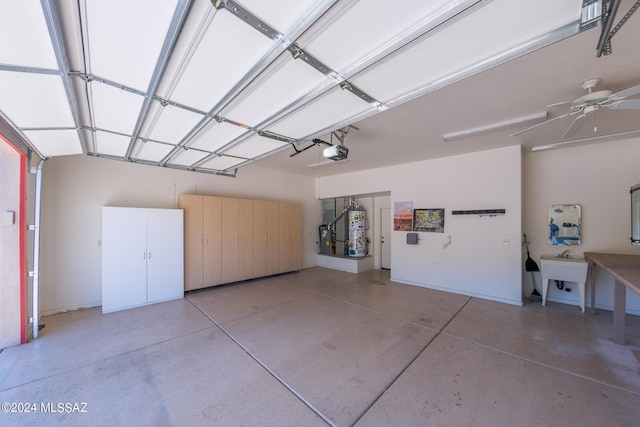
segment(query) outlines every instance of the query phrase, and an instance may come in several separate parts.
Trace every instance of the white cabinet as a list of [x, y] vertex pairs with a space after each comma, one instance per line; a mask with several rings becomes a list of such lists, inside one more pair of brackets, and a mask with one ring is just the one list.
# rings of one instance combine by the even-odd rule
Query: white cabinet
[[105, 313], [184, 297], [184, 270], [183, 213], [182, 209], [153, 209], [110, 207], [103, 207], [102, 212], [102, 312]]

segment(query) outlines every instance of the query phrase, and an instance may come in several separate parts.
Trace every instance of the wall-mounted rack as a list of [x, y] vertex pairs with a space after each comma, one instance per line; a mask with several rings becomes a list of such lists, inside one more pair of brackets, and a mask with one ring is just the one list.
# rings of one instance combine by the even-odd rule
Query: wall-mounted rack
[[451, 215], [468, 215], [489, 216], [494, 216], [503, 215], [507, 212], [505, 209], [482, 209], [480, 210], [453, 210]]

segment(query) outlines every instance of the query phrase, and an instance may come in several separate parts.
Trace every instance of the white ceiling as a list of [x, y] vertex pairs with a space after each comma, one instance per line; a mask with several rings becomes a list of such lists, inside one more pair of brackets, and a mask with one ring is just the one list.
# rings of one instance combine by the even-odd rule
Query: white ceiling
[[[42, 157], [82, 154], [231, 176], [252, 165], [310, 176], [321, 176], [514, 145], [526, 147], [559, 142], [574, 117], [566, 117], [513, 137], [508, 136], [544, 119], [443, 142], [443, 135], [545, 113], [551, 119], [569, 111], [567, 106], [546, 109], [548, 105], [573, 100], [586, 93], [579, 85], [588, 78], [602, 78], [598, 89], [618, 91], [640, 84], [640, 17], [633, 14], [612, 39], [612, 54], [596, 57], [596, 49], [602, 26], [579, 32], [582, 0], [475, 0], [443, 1], [328, 0], [226, 1], [193, 0], [25, 1], [0, 0], [0, 113]], [[594, 133], [593, 114], [571, 141], [640, 130], [640, 110], [602, 110], [596, 113], [597, 129]], [[338, 129], [349, 129], [343, 142], [350, 151], [348, 160], [315, 169], [307, 166], [323, 162], [322, 143], [291, 157], [318, 139], [337, 144]], [[634, 0], [622, 0], [614, 24], [639, 3]]]

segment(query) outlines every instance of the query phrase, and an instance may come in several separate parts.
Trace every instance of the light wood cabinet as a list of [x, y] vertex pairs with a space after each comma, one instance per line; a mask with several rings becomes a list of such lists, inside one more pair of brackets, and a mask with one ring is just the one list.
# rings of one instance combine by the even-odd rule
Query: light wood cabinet
[[267, 201], [261, 200], [254, 200], [253, 207], [254, 216], [253, 217], [254, 231], [253, 248], [253, 268], [255, 277], [260, 277], [268, 275], [267, 260], [267, 241], [268, 237], [267, 232]]
[[221, 268], [221, 197], [183, 194], [178, 198], [178, 207], [184, 210], [184, 256], [185, 260], [184, 271], [184, 284], [185, 290], [193, 290], [222, 283]]
[[178, 205], [184, 211], [184, 284], [185, 290], [199, 289], [203, 287], [203, 267], [204, 263], [203, 244], [204, 223], [203, 218], [203, 213], [204, 197], [195, 195], [180, 195]]
[[178, 200], [178, 206], [185, 211], [185, 291], [204, 287], [233, 282], [298, 270], [302, 268], [301, 223], [301, 208], [299, 204], [274, 201], [182, 194]]
[[239, 222], [238, 235], [238, 280], [246, 280], [254, 277], [254, 262], [253, 258], [254, 248], [254, 201], [250, 199], [239, 199], [238, 210], [238, 218]]
[[221, 232], [222, 240], [222, 263], [221, 267], [222, 273], [222, 283], [228, 283], [238, 281], [238, 265], [239, 261], [238, 252], [239, 245], [238, 240], [239, 219], [238, 214], [238, 199], [226, 197], [222, 199], [222, 228]]
[[201, 287], [206, 287], [216, 285], [223, 283], [221, 272], [222, 235], [221, 237], [222, 217], [222, 198], [214, 196], [201, 196], [203, 199], [203, 233], [202, 237], [203, 253], [203, 265], [202, 270], [203, 278]]
[[225, 198], [222, 198], [222, 216], [221, 220], [222, 228], [221, 232], [222, 240], [222, 253], [221, 257], [222, 261], [222, 283], [229, 283], [237, 281], [250, 279], [254, 277], [253, 253], [254, 250], [253, 245], [254, 238], [253, 233], [254, 228], [253, 219], [253, 200], [247, 199]]
[[280, 202], [279, 207], [279, 271], [284, 272], [291, 271], [291, 211], [290, 204], [286, 202]]
[[280, 230], [280, 206], [279, 202], [273, 201], [268, 201], [267, 204], [267, 275], [272, 275], [281, 273], [279, 259], [280, 247], [279, 243], [280, 239], [279, 228]]

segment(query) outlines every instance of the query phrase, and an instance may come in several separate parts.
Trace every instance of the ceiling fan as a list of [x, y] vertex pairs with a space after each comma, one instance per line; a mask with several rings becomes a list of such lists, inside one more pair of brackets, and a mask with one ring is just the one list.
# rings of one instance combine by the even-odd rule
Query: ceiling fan
[[[563, 140], [576, 134], [585, 122], [588, 116], [596, 113], [596, 111], [602, 108], [613, 109], [640, 109], [640, 99], [625, 99], [640, 94], [640, 84], [615, 93], [609, 90], [593, 91], [601, 81], [598, 77], [584, 81], [581, 86], [588, 93], [572, 101], [562, 102], [547, 106], [547, 109], [560, 107], [569, 106], [569, 112], [545, 121], [510, 135], [512, 137], [523, 133], [538, 127], [569, 116], [577, 115], [562, 137]], [[593, 131], [597, 131], [596, 126]]]

